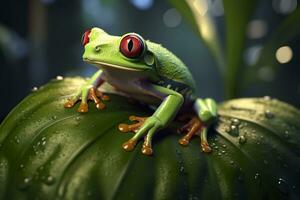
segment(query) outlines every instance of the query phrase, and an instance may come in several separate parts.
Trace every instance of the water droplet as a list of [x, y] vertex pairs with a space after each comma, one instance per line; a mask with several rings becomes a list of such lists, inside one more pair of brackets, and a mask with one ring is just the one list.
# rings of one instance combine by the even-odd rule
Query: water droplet
[[255, 181], [256, 180], [260, 178], [260, 174], [258, 173], [256, 173], [254, 177]]
[[267, 162], [269, 161], [265, 160], [262, 162], [266, 165], [269, 163]]
[[179, 169], [181, 173], [184, 173], [185, 170], [183, 166], [180, 166], [180, 169]]
[[30, 90], [33, 92], [38, 91], [38, 87], [34, 87]]
[[243, 135], [242, 135], [238, 137], [239, 139], [239, 143], [242, 144], [246, 143], [247, 140], [245, 136]]
[[264, 96], [263, 99], [267, 101], [271, 100], [271, 97], [269, 96]]
[[20, 183], [18, 187], [20, 190], [24, 190], [24, 189], [28, 188], [31, 183], [32, 179], [27, 177], [26, 178], [25, 177], [21, 183]]
[[289, 133], [286, 129], [286, 131], [284, 131], [284, 137], [287, 138], [289, 137]]
[[269, 119], [270, 119], [274, 118], [274, 114], [269, 110], [266, 110], [265, 113], [265, 117]]
[[230, 163], [232, 166], [234, 163], [234, 161], [231, 160]]
[[235, 119], [237, 118], [233, 119], [232, 120], [232, 125], [238, 126], [240, 123], [239, 119]]
[[64, 78], [65, 77], [58, 75], [60, 76], [56, 76], [56, 80], [63, 80]]
[[57, 116], [52, 116], [51, 118], [54, 120], [58, 119], [57, 118]]
[[55, 183], [55, 178], [51, 176], [48, 176], [45, 181], [45, 182], [47, 185], [51, 185]]
[[75, 119], [77, 120], [75, 121], [79, 121], [81, 119], [78, 115]]
[[224, 148], [228, 147], [224, 144], [221, 146]]
[[19, 164], [21, 165], [19, 166], [21, 169], [25, 167], [24, 166], [23, 164]]
[[224, 150], [222, 150], [221, 153], [224, 154], [227, 152]]
[[42, 141], [42, 146], [45, 146], [46, 145], [46, 141]]
[[42, 137], [42, 139], [40, 140], [45, 141], [46, 139], [46, 137]]
[[234, 135], [238, 135], [239, 133], [238, 126], [234, 125], [231, 125], [230, 128], [230, 133]]
[[278, 183], [278, 188], [282, 193], [286, 195], [288, 192], [289, 188], [285, 180], [281, 178], [279, 178]]

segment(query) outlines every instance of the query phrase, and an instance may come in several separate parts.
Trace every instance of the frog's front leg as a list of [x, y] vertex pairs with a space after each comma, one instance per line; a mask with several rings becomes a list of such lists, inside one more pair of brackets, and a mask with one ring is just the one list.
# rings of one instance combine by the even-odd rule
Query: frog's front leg
[[[132, 129], [129, 130], [137, 130], [133, 137], [123, 144], [123, 149], [127, 151], [132, 151], [136, 145], [139, 139], [145, 136], [143, 145], [142, 149], [142, 153], [146, 155], [150, 155], [153, 153], [152, 146], [152, 141], [153, 135], [161, 129], [167, 126], [170, 121], [175, 117], [182, 104], [184, 100], [181, 94], [167, 88], [162, 87], [157, 85], [150, 84], [142, 85], [143, 89], [147, 91], [150, 94], [159, 98], [163, 99], [163, 101], [157, 109], [152, 116], [138, 122], [140, 125], [139, 129], [135, 125], [131, 125]], [[124, 127], [124, 123], [121, 127]], [[120, 130], [120, 125], [119, 128]]]
[[83, 86], [77, 93], [77, 94], [67, 100], [67, 101], [64, 105], [65, 108], [70, 108], [74, 106], [81, 99], [81, 103], [77, 111], [83, 113], [88, 112], [88, 106], [87, 102], [88, 100], [92, 100], [95, 102], [96, 106], [99, 110], [101, 110], [105, 108], [105, 104], [101, 101], [104, 100], [109, 100], [108, 96], [101, 93], [97, 88], [103, 84], [104, 82], [103, 78], [103, 74], [101, 70], [99, 70], [92, 76], [90, 80], [85, 84]]

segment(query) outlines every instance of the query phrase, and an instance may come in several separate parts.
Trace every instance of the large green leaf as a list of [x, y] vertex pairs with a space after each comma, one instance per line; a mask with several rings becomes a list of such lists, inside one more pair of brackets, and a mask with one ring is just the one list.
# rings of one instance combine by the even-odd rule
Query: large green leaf
[[132, 135], [120, 133], [117, 129], [117, 124], [126, 121], [129, 115], [150, 115], [151, 111], [145, 108], [128, 102], [126, 98], [111, 94], [111, 101], [107, 103], [107, 110], [99, 111], [91, 104], [89, 114], [78, 114], [75, 109], [64, 109], [63, 104], [66, 98], [75, 92], [82, 84], [84, 80], [80, 78], [68, 78], [61, 81], [55, 80], [28, 96], [13, 110], [0, 126], [0, 199], [190, 199], [300, 199], [300, 111], [289, 105], [273, 99], [265, 98], [239, 99], [228, 101], [220, 105], [219, 112], [219, 118], [215, 126], [209, 133], [209, 141], [213, 147], [213, 153], [205, 154], [200, 151], [199, 138], [194, 138], [188, 147], [183, 147], [178, 144], [179, 135], [171, 128], [163, 130], [155, 137], [154, 146], [154, 154], [151, 158], [140, 153], [141, 144], [131, 153], [122, 150], [121, 144]]

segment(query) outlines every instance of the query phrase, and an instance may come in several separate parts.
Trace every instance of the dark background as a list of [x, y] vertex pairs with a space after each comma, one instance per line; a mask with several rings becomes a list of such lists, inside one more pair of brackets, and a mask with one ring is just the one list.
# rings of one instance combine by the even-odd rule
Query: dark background
[[[77, 75], [90, 76], [96, 69], [82, 62], [81, 57], [83, 49], [81, 45], [81, 36], [86, 29], [95, 26], [101, 27], [110, 34], [119, 35], [129, 32], [137, 32], [145, 38], [162, 44], [183, 60], [192, 72], [197, 83], [199, 96], [212, 97], [220, 101], [224, 100], [224, 94], [223, 83], [215, 62], [204, 44], [193, 31], [190, 26], [168, 2], [161, 0], [114, 0], [110, 1], [92, 0], [31, 0], [25, 1], [11, 0], [1, 2], [0, 13], [0, 85], [1, 92], [0, 105], [0, 123], [11, 109], [27, 95], [31, 92], [32, 87], [39, 87], [58, 75], [67, 76], [73, 76]], [[273, 70], [262, 68], [257, 74], [260, 80], [246, 87], [238, 97], [255, 96], [263, 96], [268, 95], [300, 107], [300, 60], [299, 56], [300, 48], [300, 39], [299, 37], [286, 44], [293, 50], [293, 57], [288, 63], [279, 65]], [[249, 24], [247, 46], [244, 59], [251, 63], [255, 58], [255, 52], [270, 36], [275, 27], [300, 3], [295, 0], [285, 0], [288, 4], [283, 4], [283, 0], [261, 0], [257, 6], [250, 22], [259, 22], [253, 30]], [[224, 14], [219, 0], [210, 0], [211, 10], [223, 41], [227, 32], [224, 29]], [[276, 59], [275, 55], [271, 59]]]

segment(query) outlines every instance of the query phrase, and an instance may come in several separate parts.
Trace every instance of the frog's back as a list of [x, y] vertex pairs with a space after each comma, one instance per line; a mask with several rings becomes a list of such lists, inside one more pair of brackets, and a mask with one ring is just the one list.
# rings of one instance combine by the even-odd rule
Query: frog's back
[[162, 45], [154, 43], [147, 41], [147, 46], [148, 48], [151, 52], [155, 52], [155, 55], [157, 59], [158, 64], [157, 65], [157, 70], [160, 76], [166, 80], [175, 83], [184, 85], [188, 88], [189, 92], [190, 90], [193, 94], [195, 90], [195, 83], [193, 78], [190, 72], [184, 63], [176, 56], [171, 52], [162, 46]]

